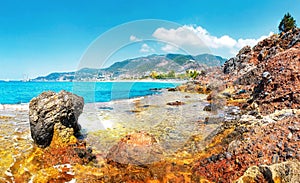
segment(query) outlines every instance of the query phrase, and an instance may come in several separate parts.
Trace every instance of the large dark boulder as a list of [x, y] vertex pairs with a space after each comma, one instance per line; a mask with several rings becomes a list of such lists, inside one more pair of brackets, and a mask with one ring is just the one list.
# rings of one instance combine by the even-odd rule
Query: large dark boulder
[[31, 100], [29, 106], [29, 119], [30, 123], [31, 135], [34, 141], [38, 146], [42, 147], [46, 147], [50, 145], [53, 136], [54, 130], [54, 124], [59, 123], [69, 128], [73, 128], [75, 134], [80, 131], [80, 126], [77, 121], [79, 116], [82, 112], [84, 104], [84, 100], [83, 98], [63, 90], [58, 93], [52, 92], [53, 91], [44, 92], [37, 97]]

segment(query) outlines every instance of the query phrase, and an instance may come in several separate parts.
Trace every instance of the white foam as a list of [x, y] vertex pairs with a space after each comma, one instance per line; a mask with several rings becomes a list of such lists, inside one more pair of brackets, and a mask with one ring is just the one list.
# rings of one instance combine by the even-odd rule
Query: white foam
[[29, 110], [29, 104], [27, 103], [25, 104], [0, 104], [0, 110], [8, 110], [13, 111], [11, 110], [18, 111], [24, 111]]

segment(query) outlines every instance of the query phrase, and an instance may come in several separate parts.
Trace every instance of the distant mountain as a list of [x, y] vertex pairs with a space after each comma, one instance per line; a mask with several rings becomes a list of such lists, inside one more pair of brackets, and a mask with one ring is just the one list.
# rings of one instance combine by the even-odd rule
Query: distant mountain
[[221, 57], [208, 54], [204, 54], [195, 56], [178, 54], [169, 54], [165, 55], [151, 55], [144, 57], [140, 57], [132, 59], [125, 60], [120, 62], [116, 62], [108, 68], [100, 69], [84, 68], [76, 72], [72, 72], [52, 73], [46, 76], [34, 78], [33, 81], [72, 81], [74, 80], [81, 81], [102, 80], [132, 78], [139, 78], [149, 76], [152, 71], [155, 71], [159, 73], [166, 73], [172, 71], [176, 73], [185, 73], [186, 70], [203, 70], [208, 67], [215, 66], [220, 66], [224, 64], [227, 59]]

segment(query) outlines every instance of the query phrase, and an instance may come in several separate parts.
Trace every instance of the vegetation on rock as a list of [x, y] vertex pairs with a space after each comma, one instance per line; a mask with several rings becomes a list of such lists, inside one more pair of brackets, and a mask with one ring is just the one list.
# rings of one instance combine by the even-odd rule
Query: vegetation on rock
[[285, 14], [280, 23], [278, 27], [280, 32], [286, 32], [296, 27], [296, 20], [288, 13], [286, 14]]

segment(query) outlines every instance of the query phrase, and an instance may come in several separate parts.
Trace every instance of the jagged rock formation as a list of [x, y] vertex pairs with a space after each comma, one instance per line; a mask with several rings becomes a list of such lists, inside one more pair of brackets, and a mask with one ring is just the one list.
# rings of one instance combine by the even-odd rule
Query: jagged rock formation
[[[300, 98], [300, 43], [299, 39], [300, 35], [300, 29], [296, 28], [285, 33], [271, 36], [261, 41], [255, 46], [251, 48], [247, 46], [240, 50], [236, 57], [229, 59], [222, 68], [225, 75], [221, 76], [224, 85], [226, 89], [214, 95], [210, 94], [208, 99], [215, 98], [218, 96], [226, 94], [227, 104], [236, 105], [242, 108], [241, 118], [227, 121], [224, 121], [218, 132], [213, 134], [213, 145], [206, 150], [207, 157], [201, 158], [194, 163], [193, 172], [193, 180], [197, 182], [204, 178], [213, 182], [231, 182], [238, 179], [238, 182], [294, 182], [299, 180], [299, 163], [300, 159], [299, 142], [299, 120]], [[209, 83], [213, 83], [212, 79], [206, 78]]]
[[259, 78], [261, 74], [268, 65], [266, 62], [277, 54], [282, 52], [293, 47], [297, 47], [300, 41], [300, 28], [296, 28], [286, 33], [283, 33], [279, 35], [275, 34], [261, 41], [251, 49], [249, 46], [242, 48], [236, 56], [226, 61], [223, 67], [223, 72], [226, 74], [230, 74], [236, 84], [246, 85], [250, 85], [254, 82], [259, 81], [255, 78]]
[[[219, 143], [205, 153], [212, 155], [195, 162], [193, 170], [195, 177], [202, 177], [214, 182], [228, 182], [236, 180], [244, 174], [246, 177], [250, 174], [244, 173], [250, 166], [261, 166], [270, 165], [287, 161], [295, 161], [299, 167], [300, 155], [300, 150], [298, 147], [300, 146], [298, 134], [300, 130], [299, 121], [299, 110], [287, 110], [263, 117], [263, 119], [257, 119], [254, 117], [249, 115], [245, 115], [239, 120], [234, 122], [232, 121], [229, 127], [225, 122], [222, 127], [230, 131]], [[258, 171], [255, 178], [259, 182], [263, 182], [267, 178], [264, 176], [259, 176], [261, 171]], [[284, 175], [272, 173], [272, 175], [276, 175], [284, 181], [288, 175]], [[298, 171], [297, 169], [291, 169], [289, 173], [294, 173]], [[298, 173], [289, 177], [297, 177]], [[229, 130], [234, 126], [235, 126], [233, 131]], [[219, 148], [219, 152], [215, 151]], [[218, 136], [214, 136], [215, 139]], [[290, 168], [295, 168], [294, 166]]]
[[[244, 47], [237, 55], [237, 56], [228, 60], [223, 67], [223, 71], [227, 76], [226, 83], [231, 83], [236, 86], [247, 88], [251, 96], [248, 101], [250, 105], [254, 104], [258, 106], [258, 110], [263, 114], [269, 114], [277, 110], [288, 108], [300, 108], [300, 75], [299, 71], [300, 65], [300, 28], [296, 28], [286, 33], [282, 33], [278, 35], [273, 35], [261, 41], [251, 49], [249, 46]], [[268, 79], [263, 75], [268, 73]]]
[[53, 92], [49, 91], [50, 92], [44, 92], [37, 97], [32, 99], [30, 102], [29, 107], [30, 108], [29, 115], [31, 135], [35, 143], [41, 147], [46, 147], [50, 145], [53, 136], [54, 130], [54, 124], [59, 123], [68, 128], [72, 128], [75, 134], [80, 131], [80, 126], [77, 121], [80, 114], [82, 113], [84, 102], [83, 98], [66, 91], [62, 91], [58, 93]]

